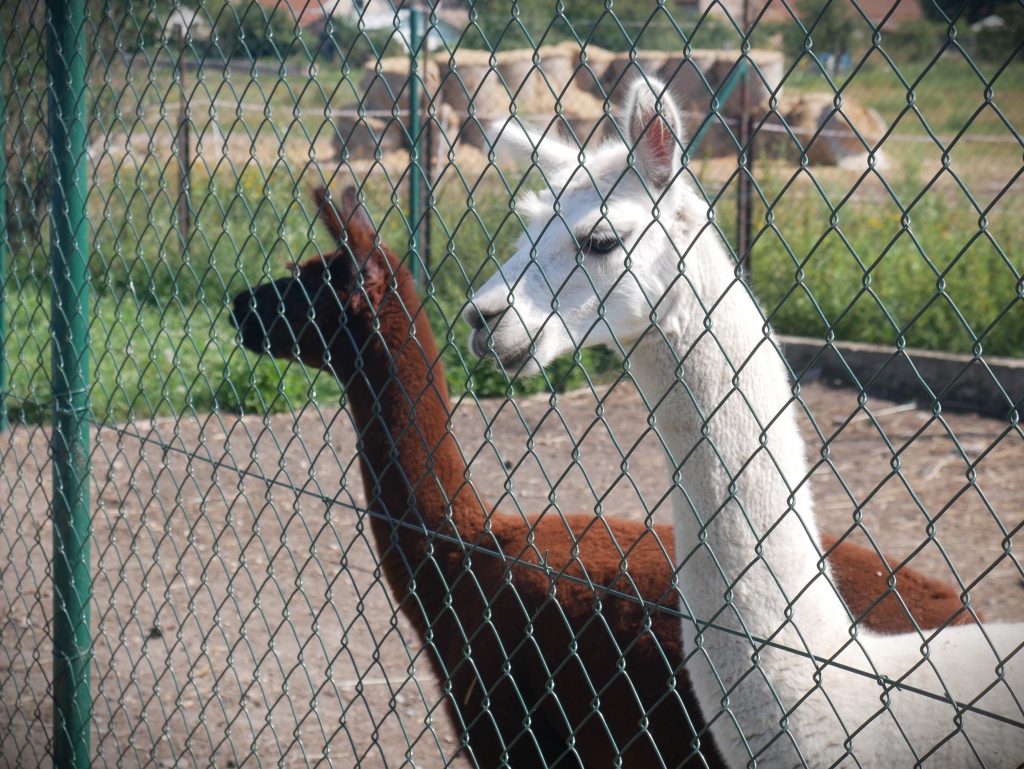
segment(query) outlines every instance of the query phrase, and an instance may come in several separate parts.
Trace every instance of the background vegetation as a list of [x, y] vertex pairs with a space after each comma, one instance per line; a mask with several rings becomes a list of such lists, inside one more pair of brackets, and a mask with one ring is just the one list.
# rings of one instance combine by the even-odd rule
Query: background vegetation
[[[895, 69], [877, 50], [864, 57], [864, 41], [844, 43], [857, 67], [855, 75], [830, 73], [804, 62], [786, 78], [788, 94], [836, 88], [878, 111], [894, 129], [883, 177], [815, 168], [801, 172], [785, 154], [760, 156], [756, 176], [764, 197], [754, 212], [758, 235], [752, 252], [754, 289], [779, 332], [999, 355], [1024, 355], [1024, 236], [1019, 205], [1008, 191], [1021, 167], [1021, 147], [1013, 131], [1024, 123], [1024, 62], [933, 55], [948, 39], [948, 22], [930, 20], [904, 33], [919, 49], [886, 32], [882, 47], [898, 55]], [[287, 21], [247, 16], [226, 5], [214, 18], [229, 29], [216, 38], [224, 54], [279, 63], [277, 72], [234, 77], [225, 64], [189, 74], [202, 98], [263, 102], [275, 115], [239, 113], [229, 120], [233, 135], [251, 138], [252, 157], [197, 164], [190, 180], [194, 223], [188, 243], [182, 243], [175, 205], [179, 175], [173, 157], [144, 149], [92, 173], [89, 206], [91, 232], [93, 407], [96, 420], [111, 421], [193, 411], [276, 411], [341, 398], [337, 383], [306, 369], [249, 355], [238, 348], [226, 312], [227, 300], [238, 290], [284, 273], [287, 265], [333, 247], [318, 224], [311, 221], [302, 167], [286, 156], [259, 157], [254, 150], [262, 136], [288, 141], [333, 129], [320, 111], [354, 99], [359, 69], [394, 41], [388, 36], [368, 39], [338, 25], [310, 71], [308, 44]], [[469, 295], [510, 252], [519, 229], [497, 170], [460, 174], [451, 167], [434, 196], [431, 279], [423, 291], [429, 314], [442, 344], [452, 391], [489, 395], [569, 389], [618, 369], [614, 355], [596, 350], [556, 363], [543, 377], [509, 382], [500, 369], [467, 356], [460, 312]], [[49, 419], [49, 286], [46, 222], [45, 92], [40, 53], [23, 42], [43, 33], [39, 18], [28, 17], [19, 52], [9, 50], [3, 73], [8, 94], [8, 234], [12, 250], [7, 292], [12, 414], [32, 423]], [[173, 131], [174, 116], [160, 107], [177, 99], [173, 69], [159, 61], [176, 53], [160, 46], [155, 4], [129, 32], [94, 16], [94, 61], [124, 60], [126, 36], [137, 40], [148, 66], [92, 69], [89, 110], [91, 142], [123, 133]], [[627, 4], [611, 18], [602, 2], [582, 3], [551, 27], [529, 2], [520, 2], [520, 17], [478, 14], [469, 36], [500, 47], [547, 43], [573, 36], [610, 48], [679, 46], [678, 18], [653, 22]], [[377, 169], [366, 188], [372, 213], [396, 252], [403, 252], [408, 238], [405, 180]], [[725, 241], [734, 243], [735, 165], [700, 159], [694, 172], [705, 182]], [[687, 20], [697, 45], [728, 44], [736, 30], [711, 18]], [[962, 137], [945, 157], [928, 132]], [[836, 41], [817, 34], [814, 51], [842, 49]], [[987, 135], [1011, 141], [969, 141]]]

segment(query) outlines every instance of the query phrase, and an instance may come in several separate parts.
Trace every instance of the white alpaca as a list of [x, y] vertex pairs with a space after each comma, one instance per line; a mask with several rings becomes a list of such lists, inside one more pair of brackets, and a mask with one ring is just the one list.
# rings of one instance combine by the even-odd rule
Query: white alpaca
[[858, 766], [1012, 767], [1024, 762], [1024, 625], [957, 626], [934, 633], [879, 637], [854, 628], [820, 555], [803, 442], [798, 431], [788, 373], [761, 312], [708, 221], [708, 208], [681, 168], [682, 125], [677, 108], [661, 83], [641, 80], [632, 86], [620, 121], [623, 137], [588, 150], [582, 163], [579, 149], [507, 125], [497, 141], [541, 166], [550, 191], [523, 196], [516, 208], [528, 228], [514, 255], [478, 293], [465, 318], [475, 327], [471, 345], [478, 355], [494, 354], [509, 371], [534, 371], [564, 351], [596, 344], [621, 344], [648, 404], [652, 404], [675, 485], [674, 512], [684, 605], [693, 618], [682, 623], [687, 666], [704, 715], [728, 764], [733, 767]]

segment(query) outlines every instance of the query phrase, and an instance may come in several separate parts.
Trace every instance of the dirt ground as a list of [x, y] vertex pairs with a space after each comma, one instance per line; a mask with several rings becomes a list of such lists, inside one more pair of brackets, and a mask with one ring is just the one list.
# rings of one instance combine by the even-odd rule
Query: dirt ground
[[[308, 408], [296, 416], [161, 419], [93, 431], [94, 660], [91, 674], [96, 710], [91, 744], [96, 766], [159, 767], [467, 767], [455, 754], [459, 744], [417, 639], [404, 619], [396, 617], [358, 508], [364, 501], [354, 464], [352, 427], [345, 412]], [[1005, 422], [961, 413], [941, 420], [912, 406], [869, 398], [872, 419], [858, 409], [855, 393], [818, 382], [805, 386], [804, 398], [828, 444], [830, 462], [819, 465], [813, 480], [823, 529], [837, 534], [850, 528], [859, 502], [863, 525], [885, 551], [930, 575], [968, 587], [972, 603], [990, 619], [1024, 620], [1024, 584], [1011, 539], [1022, 525], [1024, 438]], [[620, 385], [606, 399], [603, 419], [596, 419], [597, 398], [587, 390], [558, 397], [556, 413], [547, 397], [460, 403], [456, 431], [481, 492], [504, 510], [555, 515], [560, 510], [642, 518], [667, 485], [659, 451], [636, 393]], [[17, 428], [0, 437], [0, 551], [2, 648], [0, 652], [0, 768], [48, 766], [50, 654], [48, 623], [52, 598], [48, 564], [52, 536], [47, 517], [51, 485], [45, 429]], [[813, 452], [819, 457], [822, 439], [805, 424]], [[650, 512], [657, 521], [670, 520], [664, 505]]]

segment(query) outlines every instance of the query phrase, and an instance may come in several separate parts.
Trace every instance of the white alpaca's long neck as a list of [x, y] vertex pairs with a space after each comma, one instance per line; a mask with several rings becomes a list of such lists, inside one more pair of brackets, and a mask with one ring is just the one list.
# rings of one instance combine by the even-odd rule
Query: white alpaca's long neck
[[[850, 623], [845, 608], [822, 576], [817, 551], [818, 536], [806, 470], [805, 447], [798, 430], [790, 380], [778, 351], [764, 333], [765, 321], [746, 287], [735, 279], [732, 261], [711, 237], [704, 237], [693, 257], [695, 268], [678, 287], [673, 311], [680, 317], [664, 319], [670, 344], [659, 334], [651, 334], [639, 349], [637, 376], [649, 401], [660, 401], [656, 414], [658, 428], [670, 453], [669, 461], [680, 470], [680, 488], [675, 501], [678, 553], [686, 572], [687, 600], [698, 617], [711, 620], [724, 605], [724, 589], [733, 585], [733, 599], [751, 635], [766, 637], [776, 632], [785, 619], [786, 606], [803, 594], [798, 603], [835, 625], [842, 637]], [[708, 328], [702, 306], [711, 310]], [[812, 583], [828, 589], [805, 591]], [[703, 589], [690, 581], [691, 573]]]
[[[820, 561], [804, 444], [800, 436], [789, 376], [776, 346], [765, 336], [763, 316], [745, 286], [734, 279], [734, 265], [713, 235], [699, 239], [688, 255], [686, 276], [675, 287], [659, 323], [644, 336], [631, 358], [634, 374], [654, 412], [677, 487], [674, 499], [676, 549], [685, 612], [693, 615], [682, 623], [686, 667], [701, 707], [728, 767], [745, 767], [753, 757], [759, 767], [831, 766], [842, 759], [854, 729], [851, 749], [862, 767], [911, 765], [919, 755], [934, 753], [934, 766], [974, 766], [980, 754], [986, 766], [1015, 767], [1024, 753], [1024, 730], [1012, 724], [1024, 720], [1018, 693], [1024, 691], [1024, 652], [1018, 651], [1024, 626], [1000, 625], [950, 627], [928, 641], [928, 664], [922, 664], [922, 635], [876, 636], [860, 630], [856, 644], [850, 641], [850, 617]], [[896, 690], [881, 716], [882, 688], [874, 679], [823, 663], [841, 649], [835, 660], [854, 669], [874, 670], [937, 694], [936, 699]], [[969, 715], [970, 740], [950, 737], [964, 728], [943, 696], [1000, 714], [1009, 721]], [[1005, 682], [994, 686], [997, 666]]]
[[[640, 343], [633, 357], [635, 375], [649, 403], [656, 403], [655, 416], [678, 485], [674, 500], [677, 552], [685, 607], [698, 621], [683, 620], [684, 647], [702, 650], [702, 658], [688, 667], [704, 713], [711, 719], [720, 708], [723, 696], [732, 689], [732, 709], [741, 724], [759, 724], [764, 733], [729, 740], [724, 717], [717, 722], [716, 737], [724, 749], [730, 741], [739, 754], [776, 733], [784, 710], [778, 701], [793, 703], [812, 686], [808, 657], [760, 649], [759, 638], [827, 657], [849, 638], [849, 615], [819, 563], [818, 542], [803, 442], [799, 433], [788, 372], [771, 340], [765, 337], [763, 318], [747, 288], [734, 278], [734, 264], [711, 234], [698, 240], [687, 258], [687, 273], [675, 288], [666, 314]], [[758, 670], [751, 673], [754, 651], [759, 652]], [[710, 630], [706, 623], [733, 631]]]

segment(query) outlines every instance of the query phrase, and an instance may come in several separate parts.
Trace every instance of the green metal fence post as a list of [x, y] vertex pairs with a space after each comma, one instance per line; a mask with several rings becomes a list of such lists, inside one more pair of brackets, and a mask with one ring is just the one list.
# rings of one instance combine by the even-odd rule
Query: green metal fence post
[[[717, 96], [718, 110], [723, 110], [729, 100], [737, 85], [745, 79], [747, 72], [747, 60], [743, 59], [737, 65], [726, 81], [721, 87]], [[694, 135], [686, 149], [687, 157], [691, 158], [696, 155], [706, 133], [712, 124], [712, 116], [708, 116]]]
[[84, 0], [49, 0], [47, 54], [49, 85], [49, 129], [51, 164], [51, 249], [52, 295], [51, 318], [53, 425], [51, 443], [53, 482], [54, 675], [54, 766], [58, 769], [86, 769], [90, 761], [89, 736], [91, 703], [89, 673], [91, 649], [89, 606], [91, 587], [89, 544], [90, 514], [89, 496], [88, 361], [88, 283], [87, 276], [88, 234], [85, 214], [86, 174]]
[[6, 431], [9, 427], [7, 403], [8, 373], [6, 351], [7, 330], [6, 313], [7, 255], [8, 257], [6, 190], [7, 181], [5, 127], [6, 104], [4, 83], [5, 41], [5, 31], [0, 28], [0, 432]]
[[[751, 279], [751, 250], [753, 192], [754, 150], [752, 139], [753, 131], [750, 100], [751, 90], [748, 72], [745, 67], [740, 84], [740, 110], [739, 139], [741, 147], [741, 153], [738, 160], [741, 166], [738, 178], [737, 195], [737, 252], [747, 280]], [[750, 18], [750, 7], [749, 0], [744, 0], [742, 7], [742, 25], [744, 37], [742, 49], [745, 58], [749, 52]]]
[[419, 72], [418, 61], [420, 45], [420, 8], [414, 4], [409, 10], [409, 45], [410, 65], [409, 88], [409, 119], [408, 128], [410, 141], [409, 212], [410, 236], [410, 269], [414, 278], [418, 281], [420, 271], [418, 234], [419, 236], [421, 171], [419, 162], [420, 120], [419, 89]]

